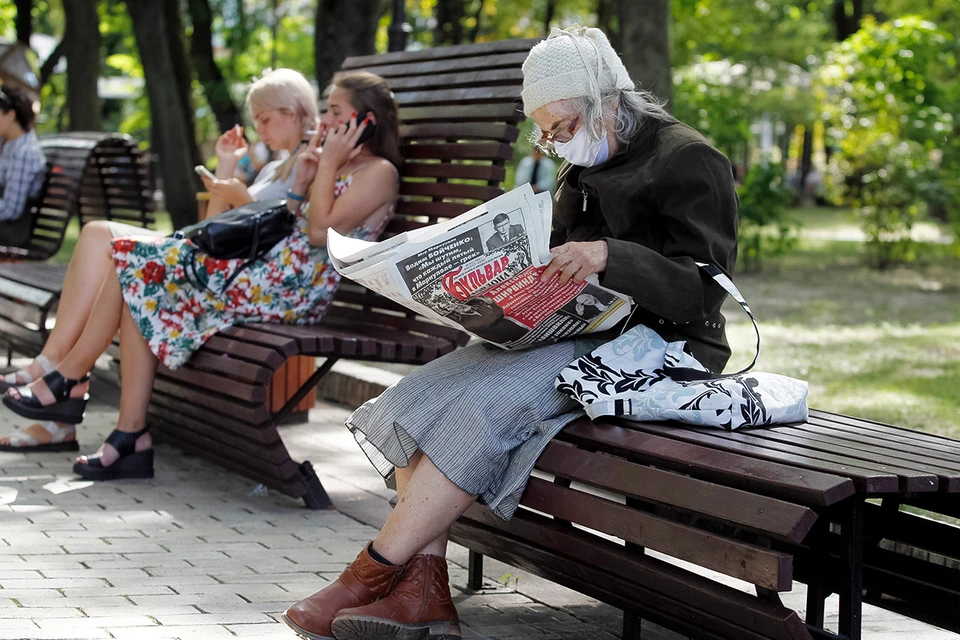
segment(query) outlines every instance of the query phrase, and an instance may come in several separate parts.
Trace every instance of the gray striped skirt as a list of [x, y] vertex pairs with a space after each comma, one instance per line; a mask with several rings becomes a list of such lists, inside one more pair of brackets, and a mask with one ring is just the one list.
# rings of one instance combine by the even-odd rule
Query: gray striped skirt
[[554, 382], [561, 370], [576, 358], [572, 342], [563, 342], [510, 353], [473, 344], [425, 365], [356, 410], [346, 423], [370, 461], [386, 479], [395, 467], [405, 467], [417, 450], [421, 450], [452, 483], [467, 493], [474, 494], [498, 516], [506, 520], [512, 517], [536, 460], [552, 438], [571, 421], [583, 414], [581, 404], [554, 389]]

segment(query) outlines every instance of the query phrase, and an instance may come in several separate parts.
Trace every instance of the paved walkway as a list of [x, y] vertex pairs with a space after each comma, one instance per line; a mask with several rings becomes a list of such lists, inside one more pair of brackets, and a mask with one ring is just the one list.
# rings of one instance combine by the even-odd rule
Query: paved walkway
[[[155, 480], [102, 483], [77, 482], [71, 472], [72, 454], [0, 454], [0, 638], [214, 639], [240, 637], [297, 638], [277, 617], [289, 604], [333, 581], [366, 541], [371, 540], [389, 511], [389, 493], [341, 424], [348, 411], [332, 405], [322, 405], [311, 414], [311, 424], [286, 428], [285, 437], [295, 458], [310, 458], [340, 511], [311, 512], [299, 502], [273, 493], [259, 496], [253, 483], [165, 445], [158, 445]], [[466, 591], [466, 549], [451, 546], [451, 580], [467, 639], [611, 639], [619, 637], [620, 614], [610, 607], [520, 571], [486, 560], [486, 586], [479, 594]], [[867, 606], [864, 623], [866, 640], [957, 640], [958, 636]], [[106, 403], [92, 403], [79, 437], [84, 451], [93, 450], [110, 430], [116, 417], [115, 397], [105, 397]], [[650, 625], [644, 640], [678, 640], [679, 636]], [[7, 410], [0, 410], [0, 432], [7, 433], [16, 420]], [[803, 610], [802, 588], [787, 596], [787, 605]], [[827, 615], [836, 618], [836, 602], [829, 602]]]

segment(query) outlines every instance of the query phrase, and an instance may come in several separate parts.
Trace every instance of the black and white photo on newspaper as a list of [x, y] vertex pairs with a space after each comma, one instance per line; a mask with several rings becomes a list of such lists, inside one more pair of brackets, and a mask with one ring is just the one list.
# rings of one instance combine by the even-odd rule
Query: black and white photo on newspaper
[[552, 340], [610, 329], [629, 315], [633, 302], [628, 296], [600, 286], [595, 275], [582, 282], [571, 280], [561, 285], [558, 276], [543, 282], [540, 276], [550, 261], [549, 240], [552, 221], [552, 203], [549, 193], [534, 194], [528, 183], [447, 221], [408, 232], [375, 243], [346, 237], [328, 229], [328, 253], [338, 273], [427, 317], [464, 330], [505, 349], [517, 349]]

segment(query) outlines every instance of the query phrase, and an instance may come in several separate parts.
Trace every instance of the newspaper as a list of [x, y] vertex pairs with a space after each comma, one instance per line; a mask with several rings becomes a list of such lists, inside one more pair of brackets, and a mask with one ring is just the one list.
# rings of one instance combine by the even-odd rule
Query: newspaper
[[610, 329], [629, 315], [633, 304], [631, 297], [600, 286], [595, 275], [582, 282], [569, 281], [561, 286], [556, 276], [544, 283], [539, 277], [550, 261], [549, 242], [552, 220], [552, 201], [549, 193], [535, 194], [528, 183], [445, 222], [403, 233], [378, 243], [342, 236], [329, 228], [326, 242], [331, 263], [342, 275], [426, 317], [463, 330], [505, 349], [517, 349], [576, 335]]

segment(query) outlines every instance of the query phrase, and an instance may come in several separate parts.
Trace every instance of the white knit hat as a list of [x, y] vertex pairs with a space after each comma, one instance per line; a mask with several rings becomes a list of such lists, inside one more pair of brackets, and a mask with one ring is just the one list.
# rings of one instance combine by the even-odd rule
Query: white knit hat
[[522, 67], [524, 78], [521, 95], [524, 105], [524, 112], [528, 116], [535, 110], [544, 105], [557, 100], [589, 96], [599, 101], [601, 94], [615, 89], [634, 90], [635, 86], [622, 62], [603, 32], [596, 28], [582, 28], [576, 25], [564, 30], [554, 27], [547, 39], [532, 48]]

